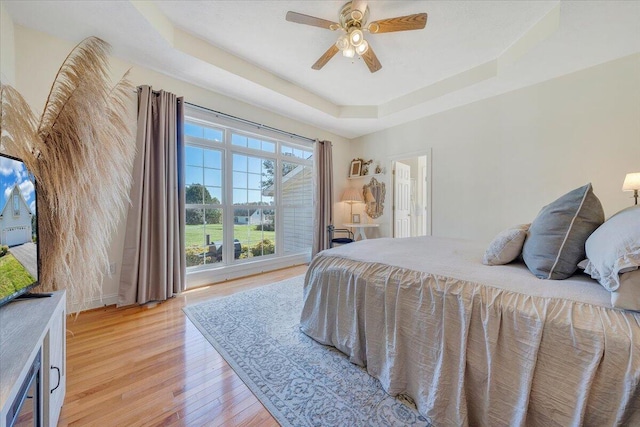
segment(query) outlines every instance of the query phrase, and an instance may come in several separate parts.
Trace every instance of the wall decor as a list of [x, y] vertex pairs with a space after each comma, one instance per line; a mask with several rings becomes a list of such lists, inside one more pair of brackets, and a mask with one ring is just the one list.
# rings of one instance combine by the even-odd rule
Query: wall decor
[[360, 214], [352, 214], [352, 217], [351, 222], [355, 224], [359, 224], [361, 220], [360, 219]]
[[351, 161], [349, 177], [355, 177], [360, 176], [361, 172], [362, 164], [362, 160], [360, 159], [355, 159]]
[[377, 218], [383, 215], [385, 194], [385, 184], [377, 181], [375, 177], [373, 177], [369, 184], [363, 186], [363, 190], [365, 201], [365, 213], [372, 218]]

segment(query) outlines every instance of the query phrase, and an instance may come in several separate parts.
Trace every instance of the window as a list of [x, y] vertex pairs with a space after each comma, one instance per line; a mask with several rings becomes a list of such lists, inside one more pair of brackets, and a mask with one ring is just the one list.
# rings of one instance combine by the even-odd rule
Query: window
[[20, 203], [19, 194], [16, 192], [14, 192], [13, 197], [13, 215], [15, 216], [19, 216], [20, 214]]
[[310, 256], [312, 240], [313, 151], [310, 143], [302, 139], [284, 142], [268, 131], [251, 129], [238, 122], [227, 121], [194, 108], [186, 108], [185, 141], [186, 245], [187, 266], [190, 270], [217, 267], [223, 267], [299, 255]]

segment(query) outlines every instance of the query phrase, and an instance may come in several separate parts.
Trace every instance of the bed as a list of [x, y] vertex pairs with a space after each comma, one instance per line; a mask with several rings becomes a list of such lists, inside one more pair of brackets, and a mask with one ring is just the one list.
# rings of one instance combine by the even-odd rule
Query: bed
[[353, 363], [365, 366], [390, 395], [407, 394], [415, 400], [418, 410], [437, 426], [504, 426], [640, 425], [640, 313], [612, 308], [610, 292], [583, 273], [562, 281], [538, 279], [520, 262], [499, 266], [485, 266], [481, 261], [485, 248], [469, 241], [430, 237], [402, 239], [385, 238], [361, 241], [321, 252], [313, 260], [306, 275], [301, 330], [320, 343], [333, 346], [347, 355]]

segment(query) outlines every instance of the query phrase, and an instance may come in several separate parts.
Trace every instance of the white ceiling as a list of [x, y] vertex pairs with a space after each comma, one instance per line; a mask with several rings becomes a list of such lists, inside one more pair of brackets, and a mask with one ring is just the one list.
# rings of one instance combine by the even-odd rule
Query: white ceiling
[[310, 67], [336, 40], [338, 33], [324, 29], [285, 21], [286, 11], [292, 11], [336, 21], [343, 1], [146, 1], [136, 0], [110, 1], [4, 1], [5, 6], [15, 23], [75, 42], [93, 34], [112, 44], [114, 55], [128, 61], [327, 130], [348, 138], [353, 138], [471, 102], [523, 87], [640, 51], [640, 1], [369, 1], [370, 21], [422, 12], [429, 13], [425, 30], [365, 35], [382, 64], [381, 70], [372, 75], [361, 59], [350, 60], [338, 54], [319, 72]]

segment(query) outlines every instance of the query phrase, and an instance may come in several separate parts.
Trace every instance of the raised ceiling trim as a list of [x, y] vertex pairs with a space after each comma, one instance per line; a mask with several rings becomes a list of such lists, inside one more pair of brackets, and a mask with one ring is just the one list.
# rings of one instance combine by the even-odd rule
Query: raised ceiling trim
[[140, 13], [173, 48], [192, 57], [272, 91], [336, 118], [347, 119], [375, 119], [396, 114], [489, 79], [497, 77], [504, 68], [516, 62], [535, 46], [557, 30], [560, 22], [560, 2], [556, 5], [498, 57], [482, 64], [406, 94], [379, 105], [347, 105], [339, 106], [316, 94], [308, 91], [249, 62], [215, 46], [207, 41], [194, 36], [174, 26], [171, 22], [153, 2], [137, 0], [129, 0]]
[[506, 67], [516, 62], [534, 47], [538, 44], [546, 39], [556, 32], [560, 24], [560, 3], [557, 3], [549, 12], [538, 21], [517, 40], [502, 53], [498, 58], [498, 74]]

